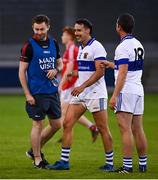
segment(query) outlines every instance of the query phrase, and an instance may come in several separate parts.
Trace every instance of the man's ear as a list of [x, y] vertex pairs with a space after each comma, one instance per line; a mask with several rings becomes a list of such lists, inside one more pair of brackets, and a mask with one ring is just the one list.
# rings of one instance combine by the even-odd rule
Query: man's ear
[[86, 28], [86, 33], [89, 34], [90, 34], [90, 29], [88, 28]]
[[47, 28], [48, 30], [49, 32], [50, 26], [49, 24]]
[[121, 30], [122, 32], [122, 28], [119, 24], [118, 27], [119, 32]]

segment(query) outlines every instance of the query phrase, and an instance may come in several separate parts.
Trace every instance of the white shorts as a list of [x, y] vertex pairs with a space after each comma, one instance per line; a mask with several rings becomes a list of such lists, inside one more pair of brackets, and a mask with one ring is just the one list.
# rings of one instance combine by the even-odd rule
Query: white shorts
[[72, 97], [71, 93], [74, 88], [75, 87], [71, 87], [67, 89], [61, 91], [60, 97], [62, 100], [63, 101], [66, 103], [69, 103], [71, 101]]
[[144, 96], [135, 95], [135, 94], [124, 93], [120, 93], [120, 95], [119, 95], [115, 109], [115, 113], [122, 111], [123, 112], [127, 112], [131, 113], [135, 115], [142, 115], [144, 111]]
[[87, 109], [91, 112], [95, 112], [100, 111], [107, 109], [107, 100], [106, 98], [92, 99], [80, 99], [80, 98], [75, 96], [74, 98], [73, 96], [70, 102], [70, 104], [81, 104]]

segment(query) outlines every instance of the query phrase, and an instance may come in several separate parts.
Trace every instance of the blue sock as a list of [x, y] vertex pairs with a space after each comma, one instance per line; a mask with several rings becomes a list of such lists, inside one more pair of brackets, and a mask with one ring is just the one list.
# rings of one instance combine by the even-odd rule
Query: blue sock
[[61, 160], [68, 162], [69, 162], [70, 148], [66, 148], [62, 147], [61, 158]]

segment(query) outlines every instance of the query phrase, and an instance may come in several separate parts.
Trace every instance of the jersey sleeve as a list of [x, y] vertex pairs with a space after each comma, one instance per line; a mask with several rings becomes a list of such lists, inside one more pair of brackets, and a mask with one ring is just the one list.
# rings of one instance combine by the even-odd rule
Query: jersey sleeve
[[25, 42], [21, 50], [20, 62], [21, 61], [30, 63], [29, 62], [31, 61], [33, 54], [33, 50], [31, 44], [29, 42]]
[[128, 51], [125, 46], [119, 46], [116, 51], [116, 56], [115, 60], [116, 60], [118, 65], [123, 64], [128, 64], [129, 60], [129, 55]]
[[95, 44], [95, 46], [93, 46], [94, 54], [94, 60], [106, 60], [107, 53], [106, 52], [106, 51], [102, 45], [102, 44], [98, 42], [98, 43]]
[[56, 40], [54, 40], [55, 46], [56, 46], [57, 56], [56, 58], [59, 59], [61, 57], [60, 52], [59, 46]]

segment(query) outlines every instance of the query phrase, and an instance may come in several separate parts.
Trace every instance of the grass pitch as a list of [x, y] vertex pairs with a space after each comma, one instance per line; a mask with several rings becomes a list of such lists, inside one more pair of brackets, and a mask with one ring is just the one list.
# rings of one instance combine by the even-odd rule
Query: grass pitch
[[[42, 170], [34, 169], [31, 161], [25, 156], [25, 152], [30, 146], [30, 139], [29, 139], [31, 127], [31, 120], [29, 120], [25, 111], [25, 100], [23, 96], [0, 96], [0, 178], [25, 179], [37, 179], [35, 178], [42, 179], [102, 179], [109, 178], [107, 179], [128, 178], [132, 179], [135, 178], [141, 179], [150, 178], [158, 178], [158, 120], [157, 116], [158, 108], [158, 95], [146, 95], [145, 100], [145, 104], [144, 127], [147, 137], [148, 141], [148, 172], [142, 174], [138, 173], [138, 161], [137, 157], [136, 150], [134, 150], [134, 157], [133, 161], [134, 167], [134, 172], [131, 174], [125, 175], [113, 173], [106, 173], [99, 170], [98, 167], [104, 164], [104, 154], [103, 147], [101, 143], [101, 139], [100, 136], [94, 144], [91, 141], [90, 131], [80, 125], [76, 125], [74, 129], [74, 138], [73, 145], [71, 151], [71, 156], [70, 161], [71, 169], [68, 171], [64, 171]], [[121, 147], [120, 135], [116, 121], [114, 115], [112, 111], [108, 110], [109, 114], [109, 123], [111, 131], [113, 136], [114, 150], [114, 159], [115, 167], [118, 167], [122, 165]], [[49, 162], [53, 163], [60, 158], [60, 144], [56, 142], [62, 134], [60, 130], [46, 145], [43, 150]], [[92, 117], [87, 111], [86, 116], [93, 121]]]

